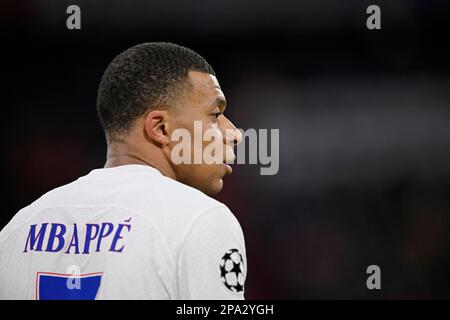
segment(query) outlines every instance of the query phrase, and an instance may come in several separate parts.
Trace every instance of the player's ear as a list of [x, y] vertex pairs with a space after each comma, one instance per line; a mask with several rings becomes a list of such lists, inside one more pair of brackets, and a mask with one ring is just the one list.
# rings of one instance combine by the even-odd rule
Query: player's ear
[[144, 124], [144, 132], [146, 139], [154, 142], [160, 145], [166, 145], [170, 143], [169, 125], [168, 118], [168, 112], [163, 110], [152, 110], [146, 114]]

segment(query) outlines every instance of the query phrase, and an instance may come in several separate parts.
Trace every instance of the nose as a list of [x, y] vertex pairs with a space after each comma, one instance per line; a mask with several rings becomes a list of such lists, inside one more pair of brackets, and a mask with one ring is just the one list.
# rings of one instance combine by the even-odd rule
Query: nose
[[224, 117], [225, 122], [223, 127], [224, 131], [224, 140], [225, 144], [233, 145], [233, 146], [238, 144], [241, 143], [242, 139], [242, 134], [234, 125], [228, 118]]

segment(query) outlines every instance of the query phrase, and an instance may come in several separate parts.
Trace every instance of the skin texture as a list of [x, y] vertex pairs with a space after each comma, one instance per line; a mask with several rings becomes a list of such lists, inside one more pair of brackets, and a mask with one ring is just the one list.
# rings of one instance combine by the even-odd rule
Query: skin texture
[[[151, 166], [157, 169], [166, 176], [193, 187], [209, 195], [217, 194], [223, 187], [223, 177], [232, 171], [230, 166], [224, 163], [233, 161], [235, 157], [233, 149], [235, 145], [241, 141], [242, 137], [240, 132], [223, 113], [226, 106], [225, 97], [215, 76], [202, 72], [190, 71], [188, 75], [188, 84], [181, 89], [174, 99], [173, 104], [167, 108], [156, 108], [148, 112], [136, 120], [133, 127], [127, 136], [119, 142], [108, 142], [106, 168], [128, 164], [142, 164]], [[172, 161], [171, 152], [178, 141], [171, 141], [171, 134], [178, 128], [184, 128], [189, 131], [191, 138], [191, 150], [194, 150], [194, 121], [201, 121], [203, 132], [208, 129], [213, 130], [221, 140], [223, 148], [223, 163], [206, 164], [208, 163], [194, 164], [194, 151], [190, 152], [192, 159], [191, 164], [176, 164]], [[202, 152], [210, 141], [201, 142]]]

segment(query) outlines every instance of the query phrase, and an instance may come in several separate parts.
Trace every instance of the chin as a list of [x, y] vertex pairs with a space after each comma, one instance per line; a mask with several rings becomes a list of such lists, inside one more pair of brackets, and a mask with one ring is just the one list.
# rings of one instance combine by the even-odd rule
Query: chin
[[223, 180], [221, 179], [217, 180], [219, 181], [215, 181], [211, 183], [211, 184], [200, 189], [202, 191], [207, 195], [210, 196], [216, 195], [217, 194], [222, 190], [223, 186]]

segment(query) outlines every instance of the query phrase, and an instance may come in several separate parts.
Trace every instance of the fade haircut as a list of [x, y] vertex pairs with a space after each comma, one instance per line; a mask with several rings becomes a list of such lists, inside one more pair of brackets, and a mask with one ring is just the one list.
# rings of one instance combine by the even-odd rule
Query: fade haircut
[[109, 65], [102, 76], [97, 97], [97, 112], [101, 124], [109, 141], [120, 141], [128, 133], [136, 119], [145, 114], [148, 110], [170, 106], [178, 90], [188, 83], [188, 71], [199, 71], [214, 75], [214, 71], [204, 58], [192, 50], [175, 44], [162, 42], [151, 42], [134, 46], [119, 54]]

